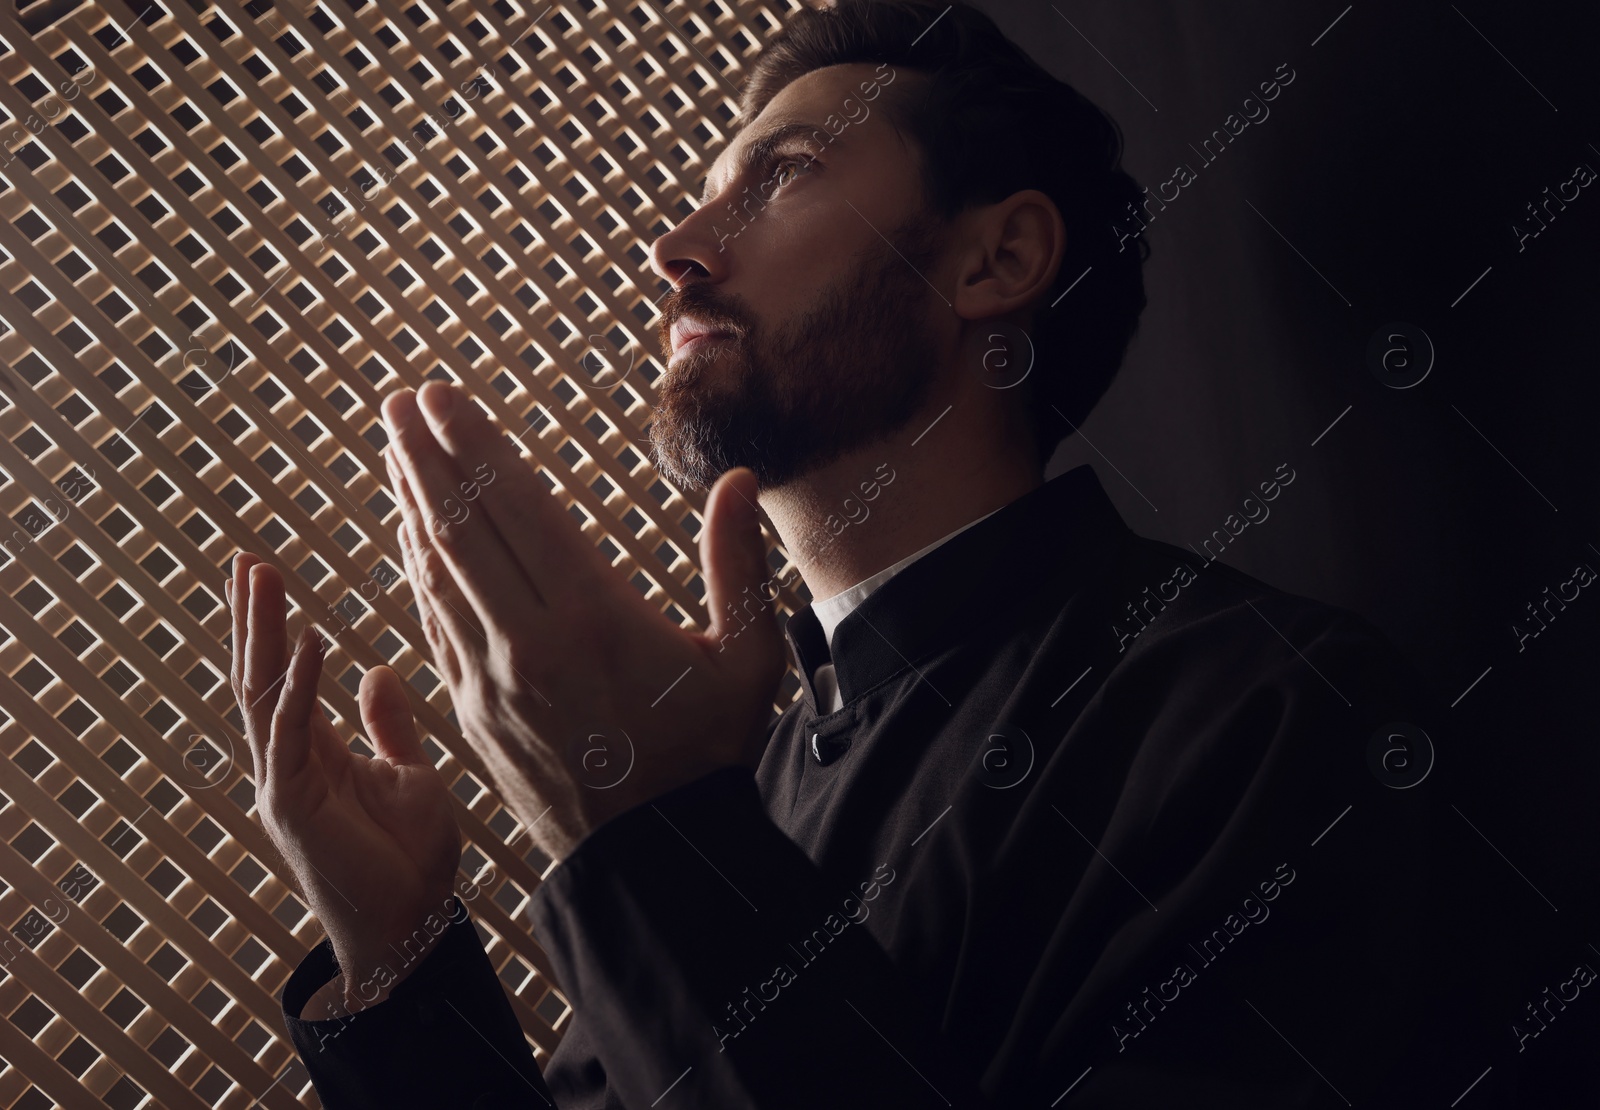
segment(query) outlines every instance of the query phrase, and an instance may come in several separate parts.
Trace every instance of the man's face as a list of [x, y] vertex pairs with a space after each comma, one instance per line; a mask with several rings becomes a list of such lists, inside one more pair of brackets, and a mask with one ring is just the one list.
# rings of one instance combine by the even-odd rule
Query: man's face
[[[726, 468], [749, 466], [763, 489], [778, 487], [901, 428], [922, 406], [941, 359], [941, 329], [932, 309], [950, 310], [929, 282], [940, 242], [937, 225], [922, 218], [921, 162], [890, 124], [885, 103], [921, 74], [870, 64], [849, 64], [813, 71], [787, 85], [715, 160], [702, 207], [653, 244], [653, 267], [677, 287], [659, 302], [661, 342], [668, 361], [649, 434], [659, 469], [681, 488], [709, 487]], [[809, 125], [748, 163], [771, 129], [793, 123]], [[684, 332], [708, 328], [723, 334], [684, 343]]]

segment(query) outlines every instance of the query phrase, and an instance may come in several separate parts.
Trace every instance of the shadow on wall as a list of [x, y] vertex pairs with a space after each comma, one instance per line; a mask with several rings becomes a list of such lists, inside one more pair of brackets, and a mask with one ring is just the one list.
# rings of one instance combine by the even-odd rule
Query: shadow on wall
[[[1280, 587], [1353, 609], [1391, 634], [1448, 708], [1445, 735], [1434, 737], [1458, 917], [1468, 926], [1459, 951], [1460, 995], [1478, 1007], [1457, 1058], [1501, 1061], [1472, 1095], [1546, 1106], [1600, 1086], [1592, 1045], [1600, 1026], [1600, 1004], [1583, 1008], [1575, 963], [1600, 971], [1600, 886], [1594, 869], [1600, 672], [1600, 497], [1593, 414], [1600, 409], [1593, 331], [1600, 277], [1600, 106], [1591, 65], [1600, 9], [1540, 3], [1515, 15], [1490, 3], [1282, 6], [1249, 0], [1103, 5], [980, 3], [1045, 65], [1105, 108], [1124, 130], [1127, 166], [1153, 198], [1121, 228], [1153, 246], [1146, 274], [1150, 303], [1122, 374], [1084, 429], [1056, 453], [1049, 474], [1090, 462], [1134, 530], [1220, 559]], [[1281, 466], [1297, 479], [1268, 506], [1256, 491]]]

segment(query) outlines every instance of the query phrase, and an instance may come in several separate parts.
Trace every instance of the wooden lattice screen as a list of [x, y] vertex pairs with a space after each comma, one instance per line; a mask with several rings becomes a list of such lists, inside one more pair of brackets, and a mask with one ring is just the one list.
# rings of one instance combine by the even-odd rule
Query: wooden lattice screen
[[330, 716], [363, 752], [355, 693], [365, 668], [386, 661], [411, 682], [428, 747], [452, 788], [468, 843], [460, 879], [483, 882], [472, 909], [541, 1063], [559, 1039], [568, 1013], [521, 913], [548, 864], [476, 777], [422, 636], [394, 537], [399, 512], [383, 488], [381, 398], [431, 377], [459, 381], [511, 430], [617, 569], [680, 622], [704, 618], [696, 545], [703, 494], [684, 496], [657, 478], [642, 445], [659, 367], [655, 300], [667, 287], [648, 267], [647, 244], [683, 212], [728, 133], [743, 67], [799, 3], [755, 0], [571, 0], [525, 7], [510, 0], [281, 0], [277, 5], [45, 0], [0, 16], [0, 513], [0, 849], [0, 1107], [316, 1107], [317, 1098], [284, 1033], [277, 994], [322, 930], [276, 872], [277, 858], [253, 814], [252, 767], [227, 679], [230, 623], [221, 588], [233, 553], [253, 549], [284, 570], [293, 607], [333, 637], [321, 691]]

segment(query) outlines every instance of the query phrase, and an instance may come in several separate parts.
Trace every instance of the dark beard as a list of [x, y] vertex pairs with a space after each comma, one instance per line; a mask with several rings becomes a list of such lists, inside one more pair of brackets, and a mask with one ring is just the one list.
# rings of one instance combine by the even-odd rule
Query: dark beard
[[939, 253], [938, 225], [919, 215], [891, 234], [894, 249], [878, 238], [848, 275], [828, 289], [810, 309], [768, 338], [739, 299], [691, 281], [666, 296], [662, 306], [663, 333], [685, 312], [735, 332], [715, 347], [689, 356], [662, 376], [649, 434], [655, 465], [679, 489], [709, 488], [727, 469], [744, 466], [754, 471], [761, 489], [778, 488], [833, 461], [848, 451], [890, 438], [918, 412], [927, 398], [936, 371], [937, 345], [925, 323], [934, 291], [923, 277]]

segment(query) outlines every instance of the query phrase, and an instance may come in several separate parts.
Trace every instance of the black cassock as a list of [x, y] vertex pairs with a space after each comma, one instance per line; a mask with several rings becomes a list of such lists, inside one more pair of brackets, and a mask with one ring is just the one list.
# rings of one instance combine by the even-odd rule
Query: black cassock
[[[1420, 1020], [1431, 943], [1422, 923], [1434, 806], [1425, 733], [1436, 735], [1436, 709], [1420, 678], [1379, 630], [1348, 611], [1285, 593], [1215, 561], [1222, 547], [1254, 538], [1231, 516], [1197, 551], [1138, 537], [1126, 527], [1088, 465], [1043, 484], [896, 573], [837, 626], [833, 648], [844, 708], [820, 717], [809, 677], [829, 654], [811, 609], [793, 615], [785, 631], [806, 678], [803, 696], [777, 717], [759, 771], [725, 768], [615, 818], [590, 835], [535, 892], [528, 914], [575, 1015], [541, 1076], [465, 907], [439, 943], [386, 1000], [345, 1020], [300, 1021], [300, 1008], [336, 970], [326, 941], [297, 967], [283, 994], [286, 1026], [326, 1107], [596, 1108], [1349, 1106], [1385, 1088]], [[1270, 507], [1295, 477], [1283, 466], [1251, 504]]]

